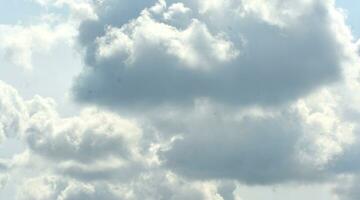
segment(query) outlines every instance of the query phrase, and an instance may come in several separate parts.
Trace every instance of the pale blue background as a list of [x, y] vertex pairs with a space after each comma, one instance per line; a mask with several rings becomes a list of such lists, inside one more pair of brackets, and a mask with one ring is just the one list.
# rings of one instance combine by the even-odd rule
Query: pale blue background
[[346, 10], [348, 15], [348, 23], [352, 28], [354, 35], [357, 39], [358, 38], [360, 37], [360, 1], [358, 0], [337, 0], [337, 2], [338, 6]]

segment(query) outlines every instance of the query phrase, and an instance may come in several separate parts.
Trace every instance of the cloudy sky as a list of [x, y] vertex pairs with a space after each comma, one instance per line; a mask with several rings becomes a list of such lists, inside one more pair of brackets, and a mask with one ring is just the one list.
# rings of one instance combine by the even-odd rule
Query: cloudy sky
[[360, 2], [352, 0], [97, 0], [0, 0], [0, 199], [13, 200], [260, 200], [268, 199], [287, 200], [358, 200], [360, 194]]

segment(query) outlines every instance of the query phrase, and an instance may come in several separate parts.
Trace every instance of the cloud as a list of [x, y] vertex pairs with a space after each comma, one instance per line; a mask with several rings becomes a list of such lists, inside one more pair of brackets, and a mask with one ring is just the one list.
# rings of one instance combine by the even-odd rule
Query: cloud
[[[56, 108], [56, 103], [51, 99], [37, 96], [26, 101], [10, 86], [0, 81], [0, 139], [15, 137], [24, 144], [25, 151], [4, 162], [0, 159], [0, 170], [19, 186], [18, 200], [56, 199], [61, 200], [94, 199], [135, 199], [205, 200], [240, 199], [235, 193], [238, 183], [250, 185], [274, 185], [292, 182], [299, 184], [339, 181], [340, 185], [347, 182], [341, 176], [357, 176], [360, 164], [356, 160], [359, 150], [358, 126], [359, 70], [355, 67], [358, 62], [349, 31], [344, 22], [344, 17], [335, 7], [333, 1], [299, 0], [288, 2], [279, 0], [271, 1], [256, 0], [160, 1], [151, 0], [143, 1], [49, 1], [38, 1], [45, 6], [68, 6], [75, 24], [82, 19], [79, 29], [79, 43], [83, 49], [85, 66], [83, 71], [76, 80], [73, 90], [75, 98], [80, 102], [97, 106], [70, 117], [61, 117]], [[62, 28], [47, 26], [34, 27], [6, 26], [4, 48], [14, 52], [14, 61], [19, 61], [22, 66], [31, 62], [32, 49], [63, 41]], [[335, 190], [337, 194], [349, 199], [356, 197], [356, 179]], [[11, 36], [13, 32], [20, 40], [14, 40]]]
[[3, 172], [7, 170], [9, 166], [8, 165], [9, 160], [8, 162], [8, 160], [0, 159], [0, 172]]
[[[55, 101], [37, 96], [27, 102], [17, 95], [20, 104], [25, 107], [23, 113], [26, 117], [24, 131], [21, 135], [28, 149], [21, 159], [18, 155], [9, 165], [10, 178], [16, 178], [15, 174], [25, 174], [18, 181], [23, 184], [19, 194], [19, 199], [76, 199], [80, 198], [95, 199], [190, 199], [222, 199], [229, 196], [235, 199], [233, 187], [224, 188], [210, 180], [234, 179], [249, 184], [269, 184], [310, 181], [328, 181], [343, 173], [327, 167], [334, 164], [334, 158], [342, 156], [353, 141], [353, 123], [342, 118], [339, 110], [341, 101], [333, 96], [336, 90], [326, 90], [301, 100], [289, 107], [285, 105], [282, 109], [244, 108], [236, 109], [206, 101], [198, 101], [194, 108], [171, 110], [158, 110], [154, 113], [143, 113], [152, 117], [148, 119], [159, 135], [154, 137], [146, 127], [112, 113], [95, 110], [86, 110], [76, 117], [63, 118], [56, 113]], [[10, 96], [18, 93], [3, 82], [3, 87], [13, 92], [3, 93]], [[24, 169], [31, 169], [35, 174], [30, 176], [23, 172]], [[40, 172], [46, 177], [39, 177]], [[176, 139], [178, 135], [183, 139]], [[170, 141], [166, 138], [175, 138]]]
[[0, 174], [0, 190], [4, 188], [4, 187], [7, 183], [8, 179], [8, 177], [9, 176], [5, 175]]
[[[84, 48], [86, 66], [76, 82], [73, 90], [77, 101], [112, 107], [126, 108], [130, 106], [144, 106], [148, 108], [165, 104], [178, 104], [190, 103], [199, 98], [208, 98], [219, 103], [237, 105], [271, 105], [283, 103], [300, 97], [324, 85], [340, 79], [343, 64], [347, 59], [346, 52], [351, 43], [351, 38], [339, 38], [342, 32], [347, 30], [343, 18], [329, 1], [295, 1], [291, 3], [270, 3], [246, 1], [230, 1], [224, 1], [224, 6], [213, 7], [205, 4], [206, 10], [199, 10], [202, 5], [196, 6], [188, 0], [174, 4], [161, 2], [157, 4], [143, 3], [142, 7], [136, 3], [129, 5], [129, 11], [123, 13], [117, 10], [119, 3], [107, 2], [114, 7], [106, 12], [99, 11], [99, 19], [94, 21], [84, 21], [80, 27], [79, 39]], [[112, 19], [113, 13], [122, 13], [122, 17]], [[179, 20], [187, 25], [178, 26]], [[284, 10], [279, 15], [275, 10]]]
[[[130, 177], [134, 176], [146, 166], [146, 157], [140, 154], [142, 150], [140, 144], [142, 136], [142, 130], [133, 122], [124, 119], [114, 114], [92, 110], [86, 110], [77, 117], [69, 118], [61, 118], [56, 114], [45, 112], [38, 112], [32, 115], [28, 126], [24, 134], [24, 138], [31, 152], [34, 156], [38, 156], [46, 162], [54, 165], [52, 171], [81, 180], [91, 181], [92, 180], [126, 180]], [[34, 102], [32, 102], [31, 106], [34, 106]], [[38, 100], [35, 104], [39, 103]]]
[[27, 166], [31, 168], [61, 173], [61, 174], [87, 180], [98, 179], [125, 179], [134, 175], [144, 167], [147, 161], [145, 157], [141, 154], [143, 141], [139, 141], [142, 137], [142, 131], [135, 122], [124, 119], [114, 114], [92, 110], [87, 110], [77, 117], [69, 118], [61, 118], [57, 112], [55, 106], [55, 102], [51, 99], [36, 96], [32, 99], [26, 101], [20, 97], [16, 90], [4, 83], [0, 81], [0, 88], [1, 94], [0, 98], [1, 118], [1, 133], [4, 138], [15, 137], [19, 140], [25, 143], [27, 148], [21, 156], [14, 157], [13, 161], [7, 161], [6, 165], [1, 164], [0, 169], [4, 169], [15, 170]]
[[70, 9], [71, 18], [75, 20], [79, 20], [96, 19], [97, 17], [95, 12], [95, 8], [92, 0], [74, 0], [76, 1], [68, 0], [33, 0], [42, 6], [47, 7], [45, 8], [52, 7], [61, 8], [66, 7]]
[[[16, 183], [18, 187], [17, 199], [22, 200], [60, 199], [65, 200], [90, 199], [127, 199], [131, 200], [140, 199], [208, 199], [221, 200], [221, 196], [217, 191], [217, 184], [209, 182], [194, 182], [186, 180], [161, 167], [156, 155], [159, 144], [159, 139], [153, 138], [149, 141], [143, 137], [143, 128], [135, 121], [122, 118], [116, 114], [90, 109], [84, 111], [78, 116], [63, 119], [57, 112], [55, 102], [51, 99], [38, 96], [26, 101], [19, 96], [15, 89], [5, 83], [1, 83], [2, 95], [0, 99], [3, 103], [7, 99], [16, 97], [23, 109], [21, 114], [25, 116], [24, 127], [18, 134], [19, 140], [24, 142], [26, 148], [24, 152], [0, 163], [0, 171], [8, 173], [9, 180]], [[3, 113], [4, 119], [11, 117], [11, 113]], [[10, 105], [16, 101], [8, 101]]]
[[298, 127], [294, 119], [287, 120], [285, 114], [284, 119], [275, 117], [262, 119], [254, 118], [251, 116], [237, 122], [226, 122], [220, 125], [217, 125], [192, 131], [182, 140], [176, 142], [171, 150], [165, 153], [166, 165], [182, 174], [192, 178], [207, 179], [237, 179], [246, 183], [253, 184], [269, 184], [280, 182], [288, 181], [288, 179], [304, 179], [311, 178], [306, 174], [309, 167], [301, 163], [297, 154], [302, 150], [297, 147], [298, 138], [301, 136], [301, 127]]
[[0, 191], [6, 186], [9, 178], [9, 175], [7, 174], [9, 167], [8, 162], [9, 162], [8, 160], [4, 160], [0, 158]]
[[[206, 103], [200, 103], [195, 107], [194, 111], [172, 112], [168, 114], [161, 113], [161, 116], [154, 117], [152, 123], [164, 133], [178, 133], [182, 137], [174, 141], [170, 148], [161, 153], [161, 157], [164, 161], [164, 165], [189, 178], [200, 179], [235, 179], [247, 184], [268, 185], [290, 182], [299, 182], [308, 181], [312, 182], [323, 181], [338, 173], [328, 169], [328, 165], [340, 165], [332, 163], [336, 157], [342, 157], [348, 146], [354, 142], [353, 137], [356, 133], [354, 129], [354, 124], [339, 117], [339, 113], [332, 108], [336, 102], [331, 102], [331, 96], [327, 96], [325, 91], [308, 99], [300, 101], [291, 106], [275, 110], [267, 110], [256, 108], [235, 110], [230, 108], [225, 109]], [[323, 106], [318, 107], [319, 103]]]
[[22, 99], [16, 90], [10, 86], [5, 84], [5, 83], [0, 81], [0, 114], [1, 112], [0, 119], [0, 143], [6, 138], [11, 137], [15, 137], [19, 135], [25, 127], [25, 122], [27, 118], [26, 111], [26, 107]]
[[107, 187], [97, 186], [71, 181], [54, 176], [50, 176], [48, 177], [42, 177], [30, 179], [25, 182], [19, 193], [18, 198], [20, 200], [45, 200], [52, 199], [65, 200], [98, 199], [111, 200], [120, 199]]
[[68, 24], [53, 24], [46, 20], [36, 25], [0, 25], [0, 50], [5, 60], [15, 65], [28, 69], [32, 69], [32, 59], [34, 54], [37, 53], [45, 54], [51, 49], [62, 42], [70, 43], [71, 38], [75, 36], [75, 32], [72, 27]]
[[40, 200], [51, 199], [68, 200], [99, 199], [110, 200], [121, 199], [128, 200], [143, 199], [147, 200], [158, 199], [181, 200], [181, 199], [198, 200], [224, 200], [217, 191], [217, 186], [213, 183], [188, 183], [171, 173], [156, 173], [144, 176], [127, 185], [113, 185], [105, 183], [83, 183], [72, 180], [64, 179], [57, 176], [45, 176], [36, 178], [28, 179], [21, 188], [18, 197], [19, 200]]
[[[162, 199], [179, 200], [183, 199], [196, 200], [223, 200], [223, 196], [219, 193], [218, 188], [218, 184], [211, 182], [192, 182], [188, 180], [182, 178], [173, 173], [167, 172], [163, 173], [155, 172], [141, 177], [138, 180], [132, 184], [133, 187], [132, 192], [134, 199]], [[232, 191], [230, 191], [230, 197]]]
[[176, 4], [172, 4], [164, 14], [163, 12], [163, 17], [165, 21], [166, 21], [170, 24], [174, 25], [176, 27], [186, 27], [190, 22], [191, 18], [191, 14], [192, 10], [184, 5], [183, 3], [174, 3]]
[[359, 177], [355, 175], [355, 176], [348, 177], [344, 178], [346, 180], [343, 180], [343, 184], [339, 184], [334, 190], [334, 191], [338, 196], [341, 200], [354, 200], [358, 198], [360, 194], [359, 191]]
[[[60, 45], [68, 45], [72, 47], [74, 40], [78, 33], [77, 29], [79, 24], [79, 21], [89, 19], [96, 19], [93, 9], [91, 1], [85, 0], [68, 1], [66, 0], [30, 0], [29, 5], [33, 7], [37, 7], [39, 12], [37, 16], [26, 16], [31, 20], [27, 20], [24, 22], [18, 22], [15, 24], [0, 24], [0, 56], [6, 61], [14, 65], [22, 67], [30, 71], [34, 66], [33, 60], [36, 55], [45, 56], [52, 50], [53, 50]], [[64, 12], [64, 10], [69, 8], [69, 12]]]
[[[350, 93], [348, 89], [331, 88], [335, 82], [342, 87], [353, 87], [339, 81], [355, 81], [343, 74], [355, 59], [351, 33], [345, 23], [343, 15], [336, 8], [333, 1], [309, 1], [275, 2], [222, 0], [218, 1], [157, 1], [147, 1], [131, 4], [125, 0], [120, 3], [110, 1], [98, 6], [98, 20], [85, 20], [80, 27], [79, 42], [83, 47], [86, 66], [75, 82], [73, 93], [77, 101], [106, 107], [111, 110], [124, 111], [147, 121], [160, 132], [161, 137], [174, 139], [171, 145], [160, 154], [165, 166], [186, 177], [196, 179], [235, 179], [248, 184], [268, 184], [309, 181], [326, 181], [339, 173], [330, 167], [333, 163], [354, 141], [354, 123], [343, 116], [343, 102], [338, 100], [336, 93], [343, 89]], [[210, 102], [211, 109], [199, 114], [197, 102]], [[129, 9], [120, 16], [114, 17], [125, 6]], [[111, 9], [104, 9], [111, 4]], [[253, 108], [258, 111], [252, 113]]]
[[141, 132], [137, 126], [130, 122], [115, 116], [97, 112], [87, 111], [89, 113], [83, 113], [78, 117], [66, 119], [56, 119], [43, 118], [49, 116], [32, 116], [32, 121], [26, 132], [26, 139], [30, 147], [33, 151], [55, 160], [59, 159], [64, 160], [70, 159], [86, 163], [95, 161], [98, 159], [105, 159], [113, 157], [120, 157], [127, 160], [129, 157], [136, 156], [137, 150], [136, 145], [141, 136]]
[[166, 163], [169, 167], [188, 177], [203, 179], [237, 179], [249, 184], [269, 184], [288, 181], [294, 179], [306, 179], [310, 178], [307, 172], [309, 167], [302, 164], [298, 157], [299, 149], [296, 148], [301, 129], [290, 122], [283, 119], [259, 119], [248, 117], [249, 118], [239, 122], [237, 126], [224, 124], [225, 128], [215, 131], [214, 127], [208, 129], [202, 128], [203, 134], [197, 131], [175, 143], [172, 149], [165, 153]]

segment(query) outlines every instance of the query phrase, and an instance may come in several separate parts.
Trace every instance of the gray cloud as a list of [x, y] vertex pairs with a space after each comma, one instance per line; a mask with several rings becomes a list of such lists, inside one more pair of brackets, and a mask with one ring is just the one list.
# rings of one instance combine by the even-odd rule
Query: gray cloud
[[334, 191], [338, 196], [341, 200], [357, 200], [360, 194], [359, 189], [359, 176], [357, 175], [354, 176], [345, 178], [346, 179], [341, 182], [343, 182], [342, 184], [338, 184], [337, 187], [335, 187]]
[[[272, 105], [295, 99], [310, 92], [322, 85], [339, 79], [341, 75], [341, 63], [346, 59], [344, 50], [348, 44], [339, 40], [334, 25], [341, 28], [342, 24], [334, 24], [333, 6], [327, 1], [322, 2], [314, 1], [306, 5], [306, 9], [296, 12], [294, 7], [303, 4], [298, 2], [288, 5], [297, 17], [278, 16], [271, 12], [278, 5], [268, 4], [269, 12], [275, 16], [265, 20], [257, 5], [246, 1], [238, 3], [236, 7], [227, 6], [219, 7], [216, 11], [201, 12], [197, 6], [189, 7], [194, 14], [189, 16], [198, 21], [191, 23], [184, 29], [179, 28], [161, 18], [162, 11], [151, 8], [137, 17], [140, 9], [137, 4], [133, 5], [135, 13], [127, 14], [119, 18], [113, 18], [111, 10], [99, 14], [99, 20], [95, 22], [84, 22], [80, 32], [80, 40], [86, 51], [86, 62], [88, 66], [78, 78], [73, 89], [77, 101], [113, 107], [141, 106], [190, 103], [197, 98], [205, 97], [224, 104], [246, 105], [251, 104]], [[242, 7], [250, 6], [254, 6], [255, 11], [238, 11]], [[212, 21], [210, 16], [216, 16], [217, 20]], [[185, 1], [184, 6], [193, 6]], [[225, 1], [229, 4], [236, 4], [232, 1]], [[99, 38], [107, 43], [99, 43]]]
[[[132, 12], [126, 13], [118, 18], [113, 17], [111, 10], [102, 11], [106, 6], [100, 8], [98, 21], [84, 21], [80, 29], [80, 43], [84, 47], [86, 66], [76, 81], [73, 90], [75, 97], [78, 101], [122, 110], [141, 111], [154, 127], [158, 128], [164, 137], [177, 133], [183, 136], [182, 140], [174, 142], [172, 147], [162, 155], [167, 167], [188, 177], [203, 179], [214, 179], [233, 178], [249, 184], [269, 184], [293, 181], [307, 181], [323, 180], [330, 171], [320, 169], [335, 156], [342, 152], [347, 140], [339, 136], [342, 129], [351, 133], [345, 120], [341, 126], [330, 120], [339, 120], [334, 115], [321, 111], [317, 114], [323, 118], [324, 122], [317, 122], [314, 116], [305, 119], [297, 116], [304, 113], [278, 113], [274, 116], [260, 117], [256, 115], [242, 120], [232, 120], [233, 114], [220, 115], [226, 120], [219, 122], [208, 117], [188, 114], [176, 115], [162, 122], [145, 112], [143, 108], [150, 108], [163, 115], [190, 108], [183, 105], [191, 105], [200, 99], [208, 99], [220, 108], [225, 106], [228, 110], [258, 105], [287, 110], [294, 100], [305, 97], [322, 87], [341, 79], [343, 66], [349, 59], [348, 51], [352, 45], [344, 19], [331, 1], [261, 2], [226, 0], [221, 4], [192, 1], [182, 1], [174, 6], [172, 1], [146, 2], [142, 5], [135, 4]], [[327, 125], [329, 119], [337, 130], [330, 131]], [[118, 4], [114, 4], [113, 11], [121, 9]], [[104, 5], [112, 5], [111, 0]], [[181, 120], [189, 116], [191, 120]]]
[[251, 112], [222, 109], [216, 106], [209, 109], [202, 104], [205, 108], [197, 108], [194, 113], [185, 109], [182, 114], [171, 112], [161, 112], [160, 118], [155, 117], [153, 123], [165, 133], [180, 133], [184, 139], [176, 140], [171, 147], [162, 154], [166, 166], [178, 173], [194, 179], [236, 179], [247, 184], [259, 184], [270, 185], [291, 182], [326, 182], [334, 180], [338, 175], [346, 175], [357, 174], [360, 166], [357, 160], [358, 152], [358, 132], [357, 125], [342, 116], [342, 106], [345, 102], [333, 102], [333, 97], [320, 93], [312, 97], [300, 102], [294, 107], [286, 107], [282, 110], [271, 111], [263, 110], [255, 110]]
[[9, 161], [8, 160], [0, 159], [0, 173], [5, 171], [9, 168], [8, 164], [9, 166]]
[[185, 129], [189, 132], [184, 135], [184, 139], [176, 141], [171, 149], [164, 153], [165, 165], [178, 172], [192, 178], [205, 179], [236, 179], [249, 184], [269, 184], [304, 180], [314, 180], [322, 178], [316, 167], [301, 159], [301, 154], [304, 150], [301, 145], [300, 142], [304, 134], [301, 120], [291, 113], [288, 114], [284, 113], [277, 116], [263, 117], [254, 116], [250, 115], [238, 120], [222, 120], [216, 117], [212, 119], [207, 118], [205, 121], [189, 122]]
[[121, 163], [114, 161], [101, 160], [103, 161], [99, 161], [99, 164], [88, 165], [73, 163], [66, 163], [59, 165], [61, 166], [56, 167], [55, 172], [62, 175], [86, 182], [96, 181], [117, 182], [125, 182], [125, 183], [129, 181], [133, 178], [139, 175], [140, 172], [147, 170], [145, 163], [138, 161], [128, 161], [125, 163]]
[[[321, 92], [291, 106], [287, 106], [273, 110], [255, 108], [241, 109], [226, 108], [208, 103], [201, 102], [193, 109], [179, 111], [161, 112], [157, 115], [151, 117], [151, 123], [163, 133], [170, 133], [180, 136], [180, 139], [175, 139], [173, 143], [160, 154], [165, 166], [186, 177], [201, 180], [212, 180], [235, 179], [246, 184], [255, 185], [269, 185], [293, 182], [301, 183], [330, 181], [338, 175], [345, 172], [335, 169], [345, 166], [354, 168], [360, 166], [356, 163], [350, 161], [356, 157], [344, 156], [353, 142], [353, 138], [357, 138], [353, 123], [343, 118], [338, 109], [342, 103], [334, 101], [333, 97]], [[350, 169], [348, 173], [355, 173], [355, 169]], [[336, 160], [340, 158], [346, 160]]]

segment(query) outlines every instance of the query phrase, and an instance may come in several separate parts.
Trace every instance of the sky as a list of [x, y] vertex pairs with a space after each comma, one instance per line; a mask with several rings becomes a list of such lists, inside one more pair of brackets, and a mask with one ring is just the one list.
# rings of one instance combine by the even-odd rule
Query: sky
[[358, 10], [360, 6], [360, 2], [356, 1], [348, 0], [344, 0], [342, 1], [338, 1], [336, 2], [338, 6], [339, 7], [345, 10], [345, 12], [347, 16], [347, 22], [356, 38], [360, 36], [360, 26], [358, 22], [359, 22], [360, 18], [360, 14], [358, 11]]
[[265, 199], [288, 200], [316, 199], [321, 200], [357, 200], [360, 195], [360, 137], [359, 133], [360, 105], [360, 23], [360, 2], [352, 0], [273, 0], [142, 0], [0, 0], [0, 199], [15, 200], [230, 200], [261, 200]]

